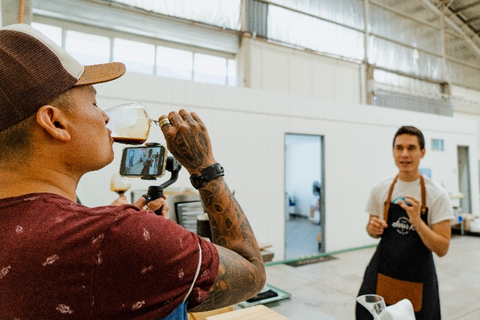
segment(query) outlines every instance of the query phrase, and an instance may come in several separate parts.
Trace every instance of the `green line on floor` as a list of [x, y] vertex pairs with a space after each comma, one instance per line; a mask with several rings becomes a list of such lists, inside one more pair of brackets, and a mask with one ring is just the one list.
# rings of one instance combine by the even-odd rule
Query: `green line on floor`
[[349, 252], [375, 247], [378, 245], [376, 244], [372, 245], [354, 248], [342, 250], [331, 252], [326, 253], [314, 254], [307, 256], [301, 257], [294, 259], [286, 260], [275, 262], [269, 262], [265, 263], [265, 266], [271, 266], [281, 264], [292, 263], [304, 260], [307, 260], [326, 256], [330, 256], [339, 254]]

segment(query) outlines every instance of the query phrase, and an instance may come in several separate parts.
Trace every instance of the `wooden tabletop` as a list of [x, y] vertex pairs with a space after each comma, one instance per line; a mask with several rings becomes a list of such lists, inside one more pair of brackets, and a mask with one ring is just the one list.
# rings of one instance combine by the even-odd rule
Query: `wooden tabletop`
[[237, 310], [207, 317], [206, 320], [287, 320], [289, 319], [262, 305], [258, 305], [256, 306]]

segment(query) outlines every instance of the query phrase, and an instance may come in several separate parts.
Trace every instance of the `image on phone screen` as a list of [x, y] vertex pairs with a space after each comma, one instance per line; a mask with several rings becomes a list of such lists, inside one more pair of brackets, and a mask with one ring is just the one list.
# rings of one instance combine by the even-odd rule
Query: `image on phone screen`
[[122, 159], [120, 170], [120, 174], [126, 176], [149, 177], [159, 177], [163, 175], [165, 170], [165, 165], [166, 151], [164, 146], [159, 145], [157, 146], [150, 146], [128, 147], [123, 150]]

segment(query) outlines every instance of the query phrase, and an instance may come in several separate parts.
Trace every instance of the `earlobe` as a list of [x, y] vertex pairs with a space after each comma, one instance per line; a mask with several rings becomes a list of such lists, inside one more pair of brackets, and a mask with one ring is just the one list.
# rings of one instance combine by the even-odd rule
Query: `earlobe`
[[65, 114], [63, 111], [57, 108], [50, 105], [44, 105], [37, 111], [36, 118], [38, 124], [50, 135], [54, 138], [58, 140], [66, 142], [70, 141], [71, 137], [70, 133], [69, 133]]

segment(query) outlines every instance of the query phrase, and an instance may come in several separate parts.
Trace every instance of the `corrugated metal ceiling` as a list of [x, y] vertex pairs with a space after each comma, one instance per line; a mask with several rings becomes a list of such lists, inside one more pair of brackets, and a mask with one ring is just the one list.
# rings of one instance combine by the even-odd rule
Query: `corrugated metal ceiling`
[[433, 3], [450, 18], [454, 18], [455, 22], [464, 30], [469, 30], [472, 37], [475, 43], [480, 44], [480, 0], [429, 0]]
[[402, 13], [415, 19], [424, 21], [438, 27], [440, 21], [437, 15], [442, 14], [446, 17], [448, 21], [445, 26], [446, 30], [450, 32], [453, 31], [468, 40], [469, 44], [475, 46], [474, 50], [480, 55], [480, 0], [407, 0], [403, 1], [393, 0], [369, 0], [382, 5]]
[[[450, 0], [448, 1], [442, 1], [445, 2], [446, 9], [453, 13], [456, 16], [464, 23], [474, 32], [480, 37], [480, 1], [476, 0]], [[442, 2], [441, 0], [436, 2]]]

